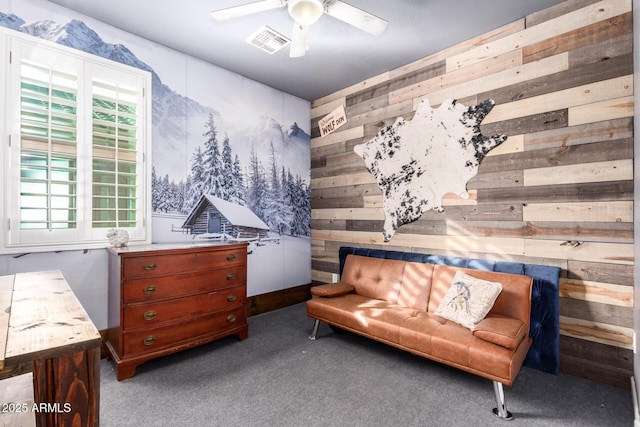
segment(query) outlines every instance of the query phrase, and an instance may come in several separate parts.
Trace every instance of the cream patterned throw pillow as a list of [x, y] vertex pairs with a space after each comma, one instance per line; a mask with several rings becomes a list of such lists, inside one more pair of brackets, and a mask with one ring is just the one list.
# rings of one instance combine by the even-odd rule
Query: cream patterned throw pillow
[[493, 306], [495, 301], [502, 290], [502, 285], [498, 282], [492, 282], [472, 277], [461, 271], [457, 271], [454, 277], [453, 282], [437, 309], [436, 308], [435, 314], [460, 324], [473, 331], [479, 322], [483, 320]]

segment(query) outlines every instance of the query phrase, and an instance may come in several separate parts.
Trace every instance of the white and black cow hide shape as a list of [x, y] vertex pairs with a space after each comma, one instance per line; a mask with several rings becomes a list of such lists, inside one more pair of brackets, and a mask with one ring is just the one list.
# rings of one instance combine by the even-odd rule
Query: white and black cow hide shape
[[496, 104], [491, 99], [484, 101], [476, 106], [468, 107], [454, 100], [445, 100], [437, 109], [433, 109], [427, 99], [422, 99], [412, 120], [408, 121], [400, 117], [391, 125], [380, 130], [377, 135], [367, 142], [353, 147], [356, 154], [363, 158], [368, 169], [375, 178], [383, 193], [383, 204], [385, 215], [383, 236], [385, 242], [390, 240], [397, 228], [420, 218], [422, 214], [431, 209], [443, 212], [442, 199], [445, 194], [453, 193], [467, 199], [469, 195], [466, 188], [468, 181], [476, 175], [481, 162], [488, 152], [506, 140], [506, 135], [483, 136], [480, 131], [480, 123]]

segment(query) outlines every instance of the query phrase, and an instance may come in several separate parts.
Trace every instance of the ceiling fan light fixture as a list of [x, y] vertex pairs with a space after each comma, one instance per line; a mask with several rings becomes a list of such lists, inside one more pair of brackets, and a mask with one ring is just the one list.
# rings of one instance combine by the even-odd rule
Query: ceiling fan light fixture
[[299, 24], [305, 26], [313, 24], [321, 17], [324, 12], [324, 6], [320, 0], [288, 0], [288, 11], [292, 18]]

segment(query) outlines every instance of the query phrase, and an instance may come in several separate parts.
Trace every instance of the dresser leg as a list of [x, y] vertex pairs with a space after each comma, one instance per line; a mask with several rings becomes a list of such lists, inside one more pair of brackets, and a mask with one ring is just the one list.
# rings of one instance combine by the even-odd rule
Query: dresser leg
[[100, 354], [100, 347], [83, 351], [34, 361], [33, 378], [36, 425], [44, 427], [73, 426], [99, 426]]
[[239, 339], [240, 340], [244, 340], [248, 338], [248, 325], [246, 325], [240, 332], [239, 331], [237, 335]]
[[116, 366], [117, 376], [117, 380], [120, 381], [131, 378], [135, 376], [137, 364], [119, 362]]

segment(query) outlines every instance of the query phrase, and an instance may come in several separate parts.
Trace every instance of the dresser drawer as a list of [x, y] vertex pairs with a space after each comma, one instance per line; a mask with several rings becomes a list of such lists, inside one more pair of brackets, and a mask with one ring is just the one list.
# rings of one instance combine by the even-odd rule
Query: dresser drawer
[[169, 347], [177, 346], [186, 341], [192, 340], [209, 335], [215, 335], [229, 329], [235, 328], [246, 324], [246, 318], [245, 307], [243, 306], [234, 310], [204, 317], [169, 326], [161, 327], [157, 327], [151, 330], [143, 330], [123, 333], [123, 350], [125, 355], [137, 354], [159, 350]]
[[164, 322], [175, 321], [198, 317], [217, 312], [231, 310], [239, 306], [244, 306], [246, 298], [246, 288], [244, 285], [187, 297], [124, 307], [123, 312], [123, 329], [126, 331], [131, 329], [155, 326]]
[[246, 262], [246, 251], [237, 248], [237, 250], [196, 252], [185, 253], [149, 255], [123, 258], [122, 263], [122, 272], [124, 279], [140, 278], [157, 276], [217, 268], [231, 267], [235, 265], [240, 265], [244, 266]]
[[235, 265], [224, 269], [172, 275], [142, 279], [126, 280], [123, 284], [122, 296], [124, 304], [185, 296], [200, 293], [228, 288], [234, 286], [246, 284], [246, 265]]

